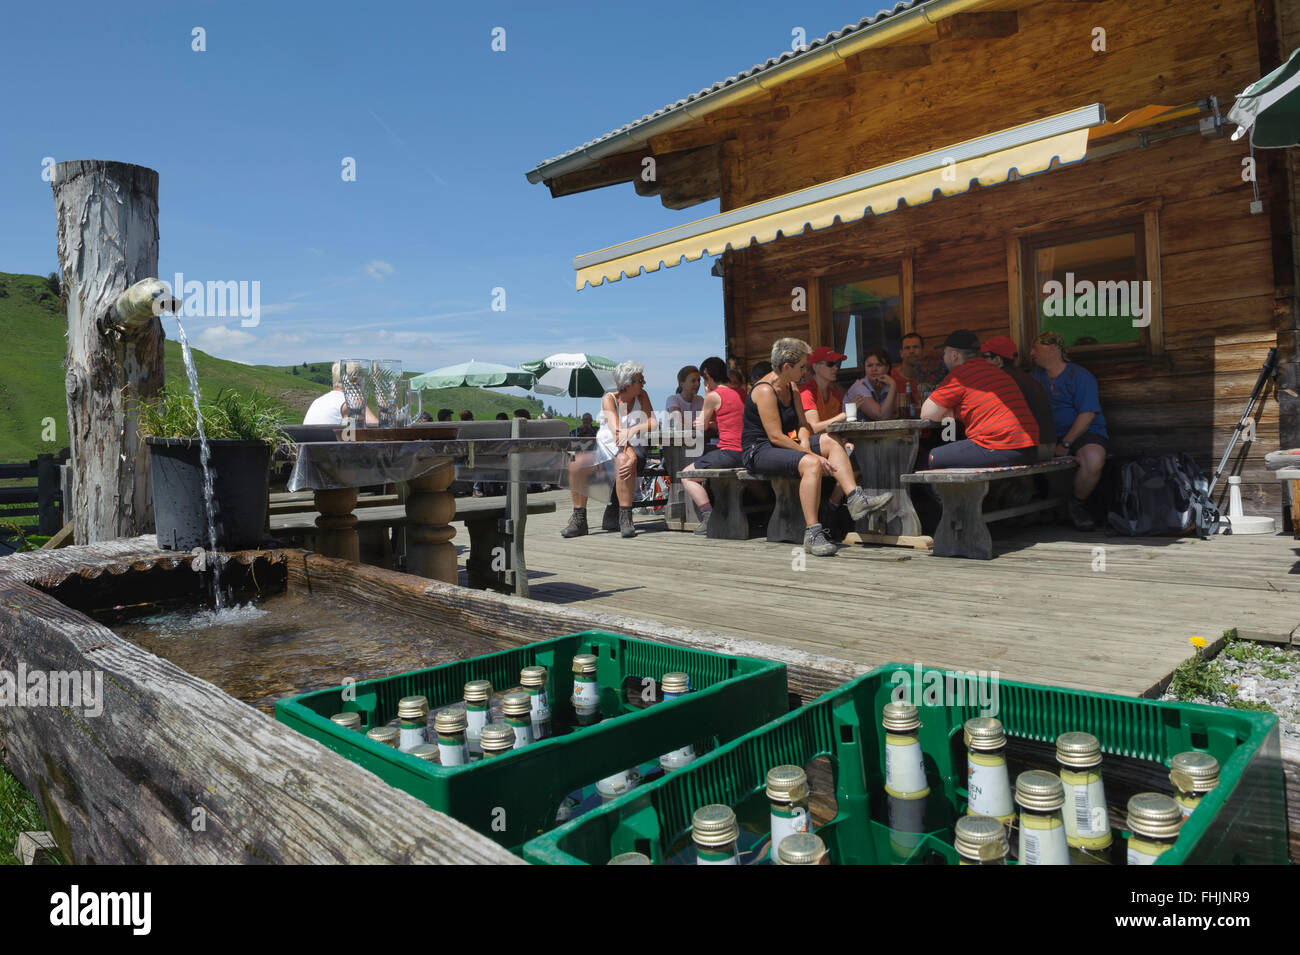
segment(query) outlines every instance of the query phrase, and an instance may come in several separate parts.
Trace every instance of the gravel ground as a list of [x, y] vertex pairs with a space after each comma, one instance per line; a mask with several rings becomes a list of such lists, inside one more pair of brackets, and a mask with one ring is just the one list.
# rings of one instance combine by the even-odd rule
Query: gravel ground
[[[1281, 733], [1300, 741], [1300, 650], [1255, 642], [1231, 640], [1209, 663], [1210, 669], [1222, 679], [1228, 690], [1210, 697], [1195, 696], [1189, 702], [1227, 706], [1233, 698], [1241, 701], [1265, 703], [1279, 717]], [[1173, 700], [1178, 698], [1171, 692], [1164, 695], [1162, 699]]]

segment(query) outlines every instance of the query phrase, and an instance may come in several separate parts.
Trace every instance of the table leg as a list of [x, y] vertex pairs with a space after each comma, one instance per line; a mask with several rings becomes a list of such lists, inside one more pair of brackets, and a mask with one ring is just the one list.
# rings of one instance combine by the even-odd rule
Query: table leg
[[668, 529], [690, 531], [698, 525], [700, 517], [692, 499], [685, 493], [682, 481], [676, 476], [687, 464], [685, 445], [673, 444], [662, 447], [662, 453], [665, 473], [669, 481], [669, 490], [664, 513]]
[[353, 488], [314, 490], [314, 505], [319, 514], [314, 523], [320, 530], [318, 546], [321, 554], [360, 563], [359, 541], [356, 528], [357, 519], [353, 512], [357, 501], [357, 489]]
[[[915, 537], [921, 535], [921, 524], [912, 503], [908, 487], [900, 482], [903, 475], [912, 473], [919, 444], [919, 432], [914, 430], [903, 433], [884, 434], [878, 439], [859, 434], [853, 436], [854, 450], [862, 477], [862, 486], [869, 497], [889, 491], [894, 495], [884, 512], [884, 534], [899, 537]], [[860, 535], [870, 534], [873, 523], [879, 526], [880, 515], [870, 515], [855, 526]]]
[[451, 542], [457, 532], [450, 525], [456, 514], [455, 498], [448, 490], [455, 476], [454, 464], [448, 463], [410, 481], [410, 492], [406, 502], [407, 523], [407, 573], [455, 584], [459, 581], [455, 548]]

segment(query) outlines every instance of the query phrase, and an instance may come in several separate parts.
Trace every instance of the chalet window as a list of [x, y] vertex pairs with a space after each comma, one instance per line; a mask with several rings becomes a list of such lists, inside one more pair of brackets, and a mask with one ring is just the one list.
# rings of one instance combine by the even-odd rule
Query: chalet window
[[905, 328], [902, 301], [903, 280], [900, 272], [894, 271], [860, 278], [829, 280], [828, 285], [829, 344], [837, 351], [847, 356], [841, 368], [841, 377], [860, 377], [864, 372], [864, 353], [869, 350], [884, 347], [895, 363], [900, 359], [901, 339]]
[[1024, 352], [1039, 333], [1052, 330], [1062, 335], [1072, 355], [1100, 358], [1150, 354], [1159, 338], [1160, 302], [1158, 277], [1148, 274], [1155, 253], [1148, 245], [1149, 220], [1143, 219], [1042, 236], [1022, 237], [1021, 251]]

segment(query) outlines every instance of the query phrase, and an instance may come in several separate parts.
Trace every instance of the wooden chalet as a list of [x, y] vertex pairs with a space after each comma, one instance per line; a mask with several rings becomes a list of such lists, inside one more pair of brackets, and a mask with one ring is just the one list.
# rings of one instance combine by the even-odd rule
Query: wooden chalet
[[[1230, 473], [1241, 474], [1248, 508], [1277, 516], [1279, 488], [1262, 465], [1266, 451], [1300, 445], [1295, 232], [1297, 150], [1252, 150], [1225, 118], [1237, 93], [1279, 64], [1300, 41], [1300, 0], [1096, 0], [929, 0], [896, 6], [725, 80], [534, 168], [527, 175], [558, 196], [624, 183], [676, 210], [719, 198], [720, 214], [576, 258], [579, 288], [718, 255], [728, 357], [747, 370], [778, 337], [792, 335], [848, 353], [844, 380], [860, 376], [863, 350], [881, 345], [897, 356], [902, 334], [916, 330], [931, 348], [956, 327], [1014, 338], [1024, 361], [1039, 330], [1058, 329], [1072, 345], [1069, 356], [1096, 374], [1116, 453], [1190, 451], [1208, 472], [1222, 455], [1272, 345], [1279, 347], [1279, 375], [1257, 411], [1254, 442], [1239, 444]], [[1050, 284], [1075, 289], [1073, 315]], [[1112, 284], [1121, 282], [1144, 297], [1123, 302]]]

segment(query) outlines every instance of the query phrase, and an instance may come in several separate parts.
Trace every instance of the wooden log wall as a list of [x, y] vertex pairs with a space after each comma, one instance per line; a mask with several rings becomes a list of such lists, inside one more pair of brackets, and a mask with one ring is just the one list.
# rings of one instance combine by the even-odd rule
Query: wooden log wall
[[[1288, 201], [1285, 176], [1268, 177], [1269, 164], [1258, 163], [1266, 214], [1250, 215], [1251, 185], [1241, 176], [1247, 145], [1193, 134], [1013, 182], [729, 254], [725, 280], [734, 329], [730, 347], [745, 367], [764, 356], [779, 336], [821, 337], [817, 280], [892, 265], [911, 257], [915, 327], [933, 346], [954, 328], [1019, 337], [1011, 325], [1014, 286], [1009, 267], [1009, 238], [1072, 225], [1097, 225], [1151, 212], [1157, 223], [1165, 340], [1163, 352], [1142, 360], [1083, 359], [1100, 381], [1103, 406], [1118, 452], [1189, 450], [1207, 472], [1216, 464], [1243, 410], [1269, 346], [1296, 343], [1274, 311], [1290, 316], [1292, 288], [1275, 277], [1269, 204]], [[1021, 7], [1011, 35], [977, 40], [940, 39], [929, 45], [929, 65], [886, 71], [829, 74], [785, 84], [765, 106], [798, 98], [806, 105], [762, 124], [739, 127], [724, 153], [722, 209], [726, 210], [1098, 101], [1112, 120], [1148, 104], [1178, 105], [1216, 94], [1225, 114], [1235, 94], [1260, 75], [1256, 11], [1251, 0], [1205, 4], [1107, 1], [1084, 4], [1040, 3]], [[1256, 417], [1257, 442], [1239, 446], [1231, 473], [1241, 473], [1248, 510], [1278, 515], [1279, 487], [1263, 467], [1263, 454], [1279, 445], [1277, 399], [1271, 388]], [[811, 310], [793, 313], [790, 289], [806, 286]], [[1094, 27], [1106, 29], [1106, 53], [1092, 50]]]

